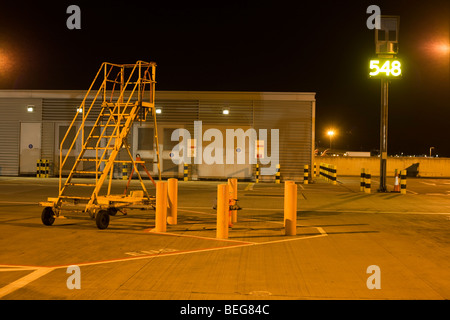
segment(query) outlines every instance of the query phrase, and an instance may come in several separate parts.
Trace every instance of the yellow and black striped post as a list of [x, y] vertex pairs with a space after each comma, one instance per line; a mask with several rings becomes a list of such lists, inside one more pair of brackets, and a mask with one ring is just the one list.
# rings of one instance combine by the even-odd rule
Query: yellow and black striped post
[[371, 193], [371, 176], [370, 169], [366, 169], [365, 172], [365, 193]]
[[308, 184], [309, 174], [309, 167], [308, 165], [304, 165], [304, 179], [303, 183], [306, 184]]
[[188, 168], [188, 164], [185, 163], [184, 166], [184, 181], [188, 181], [189, 177], [188, 176], [189, 171]]
[[361, 168], [360, 181], [360, 191], [363, 192], [365, 191], [365, 168]]
[[260, 175], [260, 169], [259, 164], [256, 164], [255, 180], [256, 183], [259, 183]]
[[36, 171], [36, 177], [39, 178], [41, 177], [41, 159], [39, 159], [37, 160]]
[[128, 165], [127, 163], [123, 163], [122, 166], [122, 180], [127, 180], [128, 178]]
[[401, 194], [406, 194], [406, 184], [407, 170], [401, 170], [400, 178], [401, 178], [400, 184], [400, 188]]
[[49, 160], [43, 160], [44, 166], [44, 178], [49, 178]]
[[36, 171], [36, 177], [41, 178], [48, 178], [49, 176], [49, 160], [39, 159], [37, 160]]
[[280, 182], [280, 164], [277, 164], [276, 169], [276, 181], [275, 181], [278, 185]]
[[314, 178], [317, 177], [317, 166], [315, 162], [314, 163]]
[[335, 165], [331, 165], [331, 181], [333, 185], [336, 185], [337, 183], [337, 166]]

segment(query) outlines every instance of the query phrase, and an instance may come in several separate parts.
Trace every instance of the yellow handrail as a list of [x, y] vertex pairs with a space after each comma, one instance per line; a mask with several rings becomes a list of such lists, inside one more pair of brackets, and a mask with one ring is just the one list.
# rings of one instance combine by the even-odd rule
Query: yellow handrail
[[[96, 182], [97, 186], [90, 201], [95, 201], [96, 195], [107, 174], [105, 170], [112, 170], [112, 165], [109, 160], [99, 182], [99, 170], [108, 153], [107, 149], [111, 144], [114, 139], [120, 136], [120, 141], [123, 141], [130, 129], [132, 123], [137, 116], [143, 101], [142, 101], [146, 85], [149, 85], [150, 102], [155, 122], [155, 132], [156, 130], [156, 118], [154, 104], [155, 74], [156, 63], [152, 62], [147, 62], [139, 60], [134, 64], [114, 64], [106, 62], [102, 63], [87, 92], [80, 105], [81, 113], [77, 111], [68, 129], [60, 143], [59, 188], [59, 196], [62, 196], [63, 191], [75, 172], [91, 138], [95, 133], [95, 129], [99, 127], [99, 122], [106, 116], [108, 117], [102, 130], [99, 130], [99, 134], [95, 149], [95, 168]], [[64, 186], [62, 186], [62, 177], [63, 169], [69, 157], [75, 146], [80, 133], [82, 138], [82, 147], [81, 152], [75, 162]], [[102, 109], [100, 114], [86, 139], [84, 131], [87, 119], [91, 112], [101, 93], [103, 98], [102, 105]], [[66, 151], [66, 155], [63, 157], [63, 147], [69, 136], [69, 132], [75, 127], [78, 117], [82, 114], [81, 123], [76, 133], [70, 146]], [[86, 102], [99, 78], [102, 71], [104, 77], [90, 105], [86, 109]], [[121, 85], [120, 93], [117, 99], [117, 103], [113, 102], [114, 90], [117, 83]], [[107, 86], [108, 82], [113, 83], [110, 100], [108, 104], [106, 100]], [[120, 68], [120, 72], [117, 75], [114, 80], [108, 79], [114, 67]], [[99, 158], [99, 145], [102, 140], [105, 141], [102, 137], [106, 138], [106, 146], [101, 156]], [[161, 179], [158, 138], [156, 134], [159, 179]], [[150, 106], [146, 106], [143, 111], [145, 112], [140, 119], [145, 121]], [[125, 83], [125, 68], [132, 68]], [[121, 120], [127, 118], [123, 126], [127, 129], [121, 133]], [[118, 140], [116, 140], [114, 151], [114, 159], [118, 151]], [[108, 126], [114, 128], [111, 134], [107, 135], [107, 130]], [[108, 108], [109, 103], [114, 103], [109, 109], [109, 115], [104, 113]], [[128, 98], [124, 104], [124, 100], [125, 92], [128, 92]], [[137, 92], [137, 102], [132, 102], [132, 98], [136, 99], [135, 95]], [[151, 66], [153, 73], [148, 72]], [[121, 79], [119, 83], [117, 80], [120, 75]], [[131, 162], [135, 165], [134, 161], [131, 156]], [[130, 116], [126, 116], [127, 109]], [[147, 194], [145, 187], [143, 186], [144, 192]], [[131, 92], [126, 90], [130, 88]], [[137, 76], [138, 80], [134, 80]], [[111, 161], [115, 162], [113, 158]]]

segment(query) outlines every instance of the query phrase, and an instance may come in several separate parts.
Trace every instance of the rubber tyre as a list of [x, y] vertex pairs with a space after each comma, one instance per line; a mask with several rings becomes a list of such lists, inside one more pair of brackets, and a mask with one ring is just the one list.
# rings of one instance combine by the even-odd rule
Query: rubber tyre
[[45, 207], [42, 212], [41, 217], [42, 223], [45, 225], [50, 226], [54, 223], [55, 219], [53, 209], [50, 207]]
[[109, 224], [110, 218], [108, 211], [104, 210], [100, 210], [96, 215], [95, 220], [96, 218], [96, 224], [98, 228], [99, 229], [105, 229], [107, 228]]

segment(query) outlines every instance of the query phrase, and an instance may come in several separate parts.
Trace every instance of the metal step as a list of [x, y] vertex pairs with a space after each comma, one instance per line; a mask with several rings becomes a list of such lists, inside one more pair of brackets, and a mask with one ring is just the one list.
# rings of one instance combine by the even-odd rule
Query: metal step
[[93, 183], [76, 183], [68, 182], [64, 184], [67, 186], [75, 186], [88, 187], [92, 187], [97, 185], [95, 183], [91, 184]]
[[121, 125], [123, 124], [119, 125], [115, 124], [107, 124], [105, 125], [98, 125], [95, 127], [118, 127], [122, 128], [125, 127], [125, 124]]
[[103, 150], [112, 150], [115, 148], [111, 147], [86, 147], [85, 150], [94, 150], [98, 149]]
[[92, 136], [89, 138], [97, 138], [95, 139], [104, 138], [119, 138], [119, 136], [99, 136], [95, 135], [97, 136]]
[[92, 199], [89, 197], [73, 196], [67, 195], [66, 196], [62, 196], [58, 197], [61, 199], [70, 200], [88, 200]]
[[105, 162], [109, 161], [109, 159], [104, 159], [88, 158], [82, 158], [77, 160], [78, 161], [94, 162], [96, 162], [100, 161]]
[[102, 171], [81, 171], [78, 170], [74, 171], [74, 174], [102, 174]]

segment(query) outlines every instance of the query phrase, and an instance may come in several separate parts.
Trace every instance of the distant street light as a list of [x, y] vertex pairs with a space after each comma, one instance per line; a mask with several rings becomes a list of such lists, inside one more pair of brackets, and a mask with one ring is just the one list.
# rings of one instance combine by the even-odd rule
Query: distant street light
[[441, 53], [445, 54], [450, 52], [450, 46], [449, 44], [441, 43], [436, 46], [436, 50]]
[[432, 153], [432, 149], [436, 148], [434, 147], [430, 147], [429, 152], [431, 158]]
[[335, 131], [333, 130], [329, 130], [327, 133], [330, 139], [330, 150], [332, 146], [332, 137], [335, 135]]

